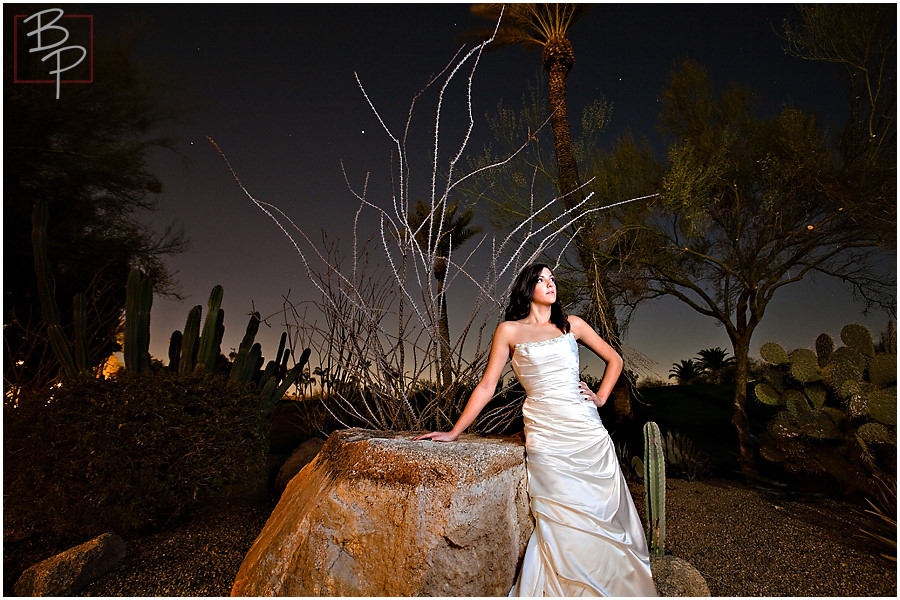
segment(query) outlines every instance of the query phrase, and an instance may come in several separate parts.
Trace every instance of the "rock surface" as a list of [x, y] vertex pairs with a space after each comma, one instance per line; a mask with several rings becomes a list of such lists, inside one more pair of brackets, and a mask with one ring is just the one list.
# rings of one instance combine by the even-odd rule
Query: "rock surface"
[[70, 596], [114, 567], [126, 554], [125, 542], [115, 533], [106, 533], [94, 539], [49, 558], [25, 570], [15, 585], [15, 593], [19, 596]]
[[711, 594], [705, 579], [691, 564], [680, 558], [670, 555], [655, 556], [651, 554], [651, 568], [653, 579], [660, 596], [667, 597], [709, 597]]
[[524, 447], [520, 439], [463, 435], [453, 444], [412, 440], [410, 434], [352, 429], [334, 433], [314, 460], [290, 481], [275, 509], [241, 565], [231, 592], [233, 596], [505, 596], [514, 582], [516, 570], [533, 527], [529, 512], [525, 482]]
[[298, 446], [285, 461], [278, 471], [274, 483], [273, 488], [277, 495], [283, 492], [290, 480], [307, 464], [312, 461], [324, 445], [325, 441], [319, 438], [311, 438]]

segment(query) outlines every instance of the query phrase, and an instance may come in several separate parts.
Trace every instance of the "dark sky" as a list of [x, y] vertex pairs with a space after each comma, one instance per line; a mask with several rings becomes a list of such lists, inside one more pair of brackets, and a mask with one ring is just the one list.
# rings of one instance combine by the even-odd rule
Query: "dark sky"
[[[225, 286], [225, 351], [237, 347], [252, 306], [265, 315], [277, 312], [288, 289], [294, 299], [312, 290], [292, 246], [239, 189], [205, 136], [215, 138], [248, 188], [258, 198], [278, 205], [314, 237], [322, 228], [346, 240], [357, 203], [344, 182], [341, 160], [352, 185], [360, 185], [368, 171], [374, 193], [386, 191], [390, 143], [354, 81], [355, 71], [389, 128], [401, 131], [411, 99], [431, 75], [443, 69], [461, 45], [456, 35], [488, 24], [469, 14], [469, 4], [367, 4], [86, 5], [78, 8], [95, 15], [96, 36], [115, 30], [134, 17], [145, 20], [146, 34], [136, 50], [141, 60], [153, 64], [178, 93], [191, 93], [199, 107], [186, 123], [177, 126], [178, 152], [156, 152], [151, 163], [164, 182], [160, 213], [149, 222], [156, 228], [173, 219], [184, 227], [192, 242], [191, 250], [168, 261], [181, 280], [185, 301], [155, 300], [152, 316], [151, 352], [164, 360], [170, 332], [182, 328], [190, 306], [205, 303], [213, 284]], [[727, 4], [597, 4], [571, 31], [577, 62], [568, 79], [570, 119], [576, 124], [582, 109], [601, 93], [613, 104], [613, 122], [600, 145], [611, 145], [616, 135], [626, 129], [653, 136], [658, 110], [657, 99], [675, 62], [687, 55], [708, 68], [717, 86], [735, 81], [759, 92], [766, 112], [790, 103], [830, 120], [841, 116], [845, 105], [840, 69], [787, 56], [775, 32], [792, 9], [787, 5]], [[810, 345], [823, 330], [836, 335], [847, 322], [863, 322], [878, 334], [889, 320], [882, 312], [863, 319], [844, 288], [824, 281], [804, 283], [777, 296], [756, 336], [752, 354], [766, 341], [779, 341], [791, 348]], [[663, 301], [638, 309], [626, 342], [656, 362], [655, 371], [665, 377], [673, 362], [693, 357], [701, 347], [731, 347], [722, 329], [674, 301]], [[483, 115], [502, 98], [507, 106], [518, 106], [529, 82], [541, 73], [539, 53], [506, 47], [483, 56], [473, 82], [475, 137], [469, 148], [478, 150], [487, 138]], [[273, 357], [279, 328], [260, 334], [265, 357]], [[416, 123], [427, 135], [432, 108], [426, 103]]]

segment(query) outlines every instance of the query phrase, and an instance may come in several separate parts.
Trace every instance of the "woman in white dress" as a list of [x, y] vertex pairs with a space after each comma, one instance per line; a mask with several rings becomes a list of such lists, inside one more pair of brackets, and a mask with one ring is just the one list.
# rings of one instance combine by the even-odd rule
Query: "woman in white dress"
[[[454, 427], [448, 432], [433, 432], [415, 438], [453, 442], [472, 423], [492, 397], [508, 360], [527, 394], [523, 409], [526, 443], [526, 464], [529, 495], [535, 526], [516, 582], [510, 591], [510, 596], [657, 596], [649, 565], [649, 554], [643, 527], [620, 469], [613, 444], [596, 410], [605, 404], [624, 366], [621, 358], [582, 318], [566, 315], [558, 301], [556, 285], [551, 270], [543, 263], [527, 266], [516, 279], [504, 320], [496, 329], [486, 370]], [[607, 362], [604, 376], [596, 393], [579, 380], [578, 341]]]

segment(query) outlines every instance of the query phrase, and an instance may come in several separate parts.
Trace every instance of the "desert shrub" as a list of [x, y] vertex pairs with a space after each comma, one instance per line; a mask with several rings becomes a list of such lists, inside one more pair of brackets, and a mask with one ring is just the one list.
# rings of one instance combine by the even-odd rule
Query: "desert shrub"
[[668, 431], [665, 438], [664, 448], [666, 463], [670, 473], [678, 477], [691, 481], [702, 478], [708, 474], [710, 470], [708, 457], [701, 451], [695, 447], [691, 439], [680, 433]]
[[32, 397], [4, 407], [4, 499], [5, 521], [29, 522], [35, 530], [52, 530], [88, 536], [109, 528], [124, 534], [160, 527], [228, 495], [229, 489], [263, 472], [268, 443], [267, 419], [257, 391], [241, 385], [230, 385], [222, 378], [199, 374], [176, 375], [166, 372], [150, 375], [123, 374], [112, 380], [86, 379], [69, 383], [42, 397]]

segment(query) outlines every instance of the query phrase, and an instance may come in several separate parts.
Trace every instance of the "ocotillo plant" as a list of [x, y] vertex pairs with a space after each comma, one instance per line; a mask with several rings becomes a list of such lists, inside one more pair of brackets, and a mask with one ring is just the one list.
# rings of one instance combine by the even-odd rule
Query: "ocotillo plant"
[[[405, 127], [395, 132], [375, 108], [358, 78], [359, 87], [394, 148], [390, 180], [397, 183], [389, 201], [380, 202], [367, 195], [367, 184], [349, 191], [359, 201], [347, 253], [330, 244], [317, 244], [288, 214], [269, 202], [256, 199], [241, 182], [222, 149], [211, 140], [244, 194], [279, 227], [297, 254], [299, 266], [320, 298], [309, 315], [293, 306], [284, 314], [296, 317], [295, 330], [307, 337], [330, 381], [322, 399], [330, 414], [342, 423], [389, 430], [449, 428], [461, 410], [465, 390], [475, 386], [486, 366], [490, 335], [507, 300], [514, 275], [527, 263], [558, 254], [557, 265], [567, 249], [562, 235], [595, 209], [585, 209], [585, 200], [567, 209], [565, 198], [537, 199], [532, 188], [531, 213], [522, 217], [521, 224], [505, 237], [474, 239], [470, 250], [447, 253], [443, 247], [454, 201], [463, 191], [463, 183], [482, 171], [504, 166], [513, 156], [465, 172], [462, 160], [474, 126], [471, 82], [487, 41], [466, 52], [460, 52], [411, 102]], [[410, 131], [416, 106], [435, 90], [436, 109], [426, 151], [413, 146]], [[448, 340], [442, 334], [442, 308], [459, 287], [471, 309], [469, 318], [453, 328], [456, 338]], [[444, 107], [451, 105], [452, 79], [467, 76], [469, 81], [459, 103], [469, 121], [458, 128], [441, 127]], [[515, 418], [519, 407], [513, 402], [485, 412], [472, 428], [486, 432], [500, 430]], [[425, 219], [419, 225], [409, 217], [417, 199], [423, 198]], [[371, 238], [356, 227], [366, 221], [365, 212], [379, 229]], [[439, 286], [434, 275], [440, 262], [443, 277]], [[534, 137], [530, 135], [513, 155], [525, 149]]]
[[153, 293], [153, 282], [148, 278], [144, 277], [139, 269], [132, 269], [127, 280], [126, 290], [125, 329], [123, 351], [126, 369], [136, 373], [140, 373], [150, 367], [149, 347], [150, 343], [150, 317]]
[[665, 462], [662, 438], [658, 425], [651, 421], [644, 424], [644, 472], [645, 510], [648, 529], [648, 544], [652, 553], [659, 555], [665, 554], [665, 489], [666, 485]]

